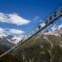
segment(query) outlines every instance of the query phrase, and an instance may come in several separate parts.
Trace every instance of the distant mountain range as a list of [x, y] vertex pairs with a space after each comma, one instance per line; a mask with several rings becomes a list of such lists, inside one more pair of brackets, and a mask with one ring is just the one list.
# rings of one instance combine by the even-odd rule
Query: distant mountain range
[[23, 37], [21, 36], [16, 36], [11, 35], [4, 37], [10, 42], [16, 45], [21, 41]]
[[[29, 40], [23, 43], [22, 45], [18, 46], [12, 53], [12, 54], [16, 55], [19, 60], [22, 60], [22, 59], [24, 60], [24, 62], [25, 62], [25, 60], [28, 62], [28, 60], [30, 60], [30, 59], [35, 59], [35, 60], [33, 60], [33, 62], [38, 62], [37, 60], [39, 60], [39, 62], [41, 62], [41, 60], [43, 60], [42, 62], [49, 62], [49, 61], [46, 61], [46, 58], [49, 57], [48, 54], [51, 55], [52, 61], [55, 62], [56, 61], [56, 62], [59, 62], [59, 60], [62, 57], [62, 30], [56, 30], [52, 32], [49, 31], [49, 32], [41, 32], [36, 35]], [[56, 59], [58, 60], [58, 61], [56, 61]], [[39, 59], [39, 57], [41, 58]], [[48, 51], [48, 54], [47, 54]], [[21, 59], [21, 58], [23, 58]], [[24, 59], [25, 58], [25, 60]], [[43, 58], [45, 58], [43, 59]], [[57, 58], [55, 59], [55, 58]], [[60, 56], [59, 56], [60, 55]], [[36, 59], [35, 59], [36, 58]], [[28, 60], [27, 60], [28, 59]], [[45, 61], [44, 60], [45, 60]], [[30, 62], [30, 61], [29, 62]], [[61, 61], [62, 62], [62, 61]]]
[[0, 49], [5, 50], [7, 50], [16, 45], [17, 45], [17, 43], [21, 41], [22, 37], [18, 37], [11, 35], [7, 36], [0, 37]]
[[[21, 41], [23, 38], [23, 36], [18, 36], [18, 37], [13, 35], [10, 35], [6, 36], [0, 37], [0, 49], [7, 50], [12, 47], [16, 45], [21, 42]], [[40, 36], [46, 36], [44, 37], [51, 36], [52, 34], [53, 38], [55, 36], [59, 36], [59, 38], [62, 34], [62, 27], [60, 30], [56, 30], [52, 32], [47, 32], [49, 31], [43, 32], [42, 31], [40, 35], [36, 35], [35, 38], [38, 38]], [[54, 35], [54, 36], [53, 37], [53, 35]]]
[[3, 37], [1, 38], [0, 39], [0, 49], [5, 50], [7, 50], [12, 47], [16, 45], [12, 43], [7, 40], [7, 39]]

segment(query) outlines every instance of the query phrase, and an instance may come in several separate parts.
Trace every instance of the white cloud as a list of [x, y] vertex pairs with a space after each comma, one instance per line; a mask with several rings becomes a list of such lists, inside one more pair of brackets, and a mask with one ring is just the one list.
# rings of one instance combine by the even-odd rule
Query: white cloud
[[41, 27], [44, 27], [45, 25], [45, 23], [43, 23], [42, 22]]
[[5, 34], [5, 29], [1, 28], [0, 29], [0, 37], [4, 36], [8, 36]]
[[9, 32], [15, 34], [20, 34], [24, 33], [24, 31], [16, 29], [10, 29]]
[[58, 27], [58, 29], [61, 29], [62, 28], [62, 24], [61, 23]]
[[4, 30], [3, 28], [0, 28], [0, 33], [5, 31]]
[[19, 35], [19, 36], [23, 34], [24, 33], [26, 33], [24, 31], [17, 29], [11, 29], [3, 28], [5, 29], [1, 28], [0, 29], [0, 37], [10, 35]]
[[51, 31], [55, 31], [57, 28], [55, 24], [51, 29], [53, 30]]
[[55, 25], [51, 28], [53, 30], [51, 31], [60, 30], [62, 29], [62, 24], [58, 25], [59, 26]]
[[[21, 41], [24, 36], [25, 35], [21, 35], [25, 32], [24, 31], [16, 29], [12, 29], [4, 28], [0, 28], [0, 38], [4, 36], [13, 35], [15, 36], [10, 40], [11, 39], [7, 39], [8, 41], [13, 43], [16, 44], [20, 41]], [[16, 35], [19, 34], [19, 36]]]
[[39, 20], [39, 16], [35, 16], [34, 19], [35, 20]]
[[53, 32], [54, 31], [56, 30], [56, 27], [53, 27], [51, 28]]
[[[15, 44], [19, 43], [22, 39], [24, 37], [17, 36], [19, 37], [15, 36], [10, 40], [14, 40], [13, 41], [14, 45]], [[10, 42], [11, 42], [12, 41], [10, 41]]]
[[17, 14], [16, 13], [8, 14], [0, 13], [0, 22], [3, 22], [12, 24], [21, 25], [25, 25], [29, 23], [31, 21], [26, 19], [25, 19], [21, 17]]

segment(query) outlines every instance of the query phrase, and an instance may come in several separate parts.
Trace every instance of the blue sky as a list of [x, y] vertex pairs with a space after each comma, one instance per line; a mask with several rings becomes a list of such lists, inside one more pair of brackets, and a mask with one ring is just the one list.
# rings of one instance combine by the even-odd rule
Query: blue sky
[[[5, 32], [7, 35], [6, 31], [7, 32], [11, 32], [9, 33], [8, 34], [19, 34], [20, 33], [21, 34], [25, 32], [26, 33], [30, 33], [33, 29], [34, 31], [34, 27], [35, 29], [40, 23], [48, 14], [54, 10], [54, 8], [56, 8], [60, 3], [61, 5], [62, 0], [0, 0], [0, 16], [4, 18], [5, 19], [1, 20], [2, 18], [0, 20], [0, 28], [3, 28], [1, 29], [0, 30], [4, 32], [3, 33]], [[60, 24], [61, 20], [60, 18], [59, 21], [54, 23], [53, 25], [54, 25], [57, 24], [55, 25]], [[17, 33], [14, 33], [15, 30]], [[4, 28], [5, 31], [3, 31]]]

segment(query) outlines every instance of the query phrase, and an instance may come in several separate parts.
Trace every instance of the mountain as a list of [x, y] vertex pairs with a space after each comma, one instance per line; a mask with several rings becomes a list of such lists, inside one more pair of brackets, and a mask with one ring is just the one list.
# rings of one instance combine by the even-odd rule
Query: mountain
[[4, 38], [8, 39], [11, 39], [15, 36], [11, 35], [9, 35]]
[[23, 36], [17, 36], [9, 35], [5, 37], [8, 41], [16, 45], [22, 40]]
[[[12, 52], [11, 54], [16, 55], [14, 56], [18, 58], [17, 59], [21, 62], [51, 62], [49, 61], [54, 62], [62, 62], [62, 31], [60, 30], [56, 30], [52, 32], [48, 31], [44, 32], [41, 32], [37, 34], [29, 40], [23, 43], [19, 46], [13, 51]], [[11, 36], [4, 37], [0, 39], [2, 43], [2, 40], [3, 42], [2, 46], [3, 44], [3, 47], [6, 47], [6, 46], [9, 47], [8, 45], [14, 44], [19, 42], [19, 40], [20, 42], [23, 37], [18, 37], [10, 35]], [[5, 44], [4, 42], [5, 40]], [[3, 48], [5, 49], [7, 48]]]
[[10, 42], [5, 38], [0, 38], [0, 49], [5, 50], [7, 50], [12, 47], [16, 45]]
[[20, 42], [21, 42], [22, 38], [23, 37], [18, 36], [18, 37], [13, 35], [10, 35], [6, 36], [0, 37], [0, 49], [7, 50], [12, 47], [16, 45]]
[[41, 32], [39, 33], [29, 40], [23, 43], [21, 44], [23, 45], [21, 45], [15, 49], [12, 53], [12, 54], [16, 55], [16, 56], [20, 61], [25, 62], [25, 61], [28, 62], [51, 62], [49, 61], [54, 62], [62, 62], [62, 32], [57, 30], [53, 31], [55, 32]]

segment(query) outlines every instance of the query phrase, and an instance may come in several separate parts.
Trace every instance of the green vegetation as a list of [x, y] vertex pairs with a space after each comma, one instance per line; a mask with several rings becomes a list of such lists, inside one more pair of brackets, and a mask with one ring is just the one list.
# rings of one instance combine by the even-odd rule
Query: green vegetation
[[[31, 39], [29, 41], [26, 42], [17, 48], [12, 52], [12, 54], [9, 54], [2, 58], [0, 58], [0, 62], [62, 62], [62, 47], [60, 46], [61, 43], [60, 43], [62, 40], [61, 37], [58, 37], [58, 36], [48, 35], [48, 36], [46, 36], [48, 38], [48, 40], [43, 37], [43, 36], [36, 36]], [[40, 34], [39, 34], [40, 35]], [[49, 40], [49, 41], [48, 41]], [[52, 45], [51, 45], [52, 44]]]
[[[48, 40], [43, 37], [43, 36], [40, 36], [40, 34], [38, 34], [39, 36], [35, 36], [35, 37], [33, 37], [32, 39], [29, 40], [30, 40], [24, 43], [25, 43], [18, 47], [18, 48], [16, 48], [14, 52], [18, 59], [20, 59], [22, 62], [62, 62], [62, 47], [60, 46], [60, 41], [62, 41], [61, 37], [55, 36], [54, 35], [46, 35], [47, 38], [48, 38]], [[48, 41], [48, 40], [50, 40]], [[52, 45], [51, 44], [52, 44]], [[52, 46], [53, 45], [53, 46]], [[21, 59], [20, 59], [21, 58]]]
[[[14, 56], [16, 55], [7, 54], [7, 55], [1, 58], [0, 57], [0, 62], [21, 62]], [[0, 54], [5, 53], [2, 51], [0, 51]]]

